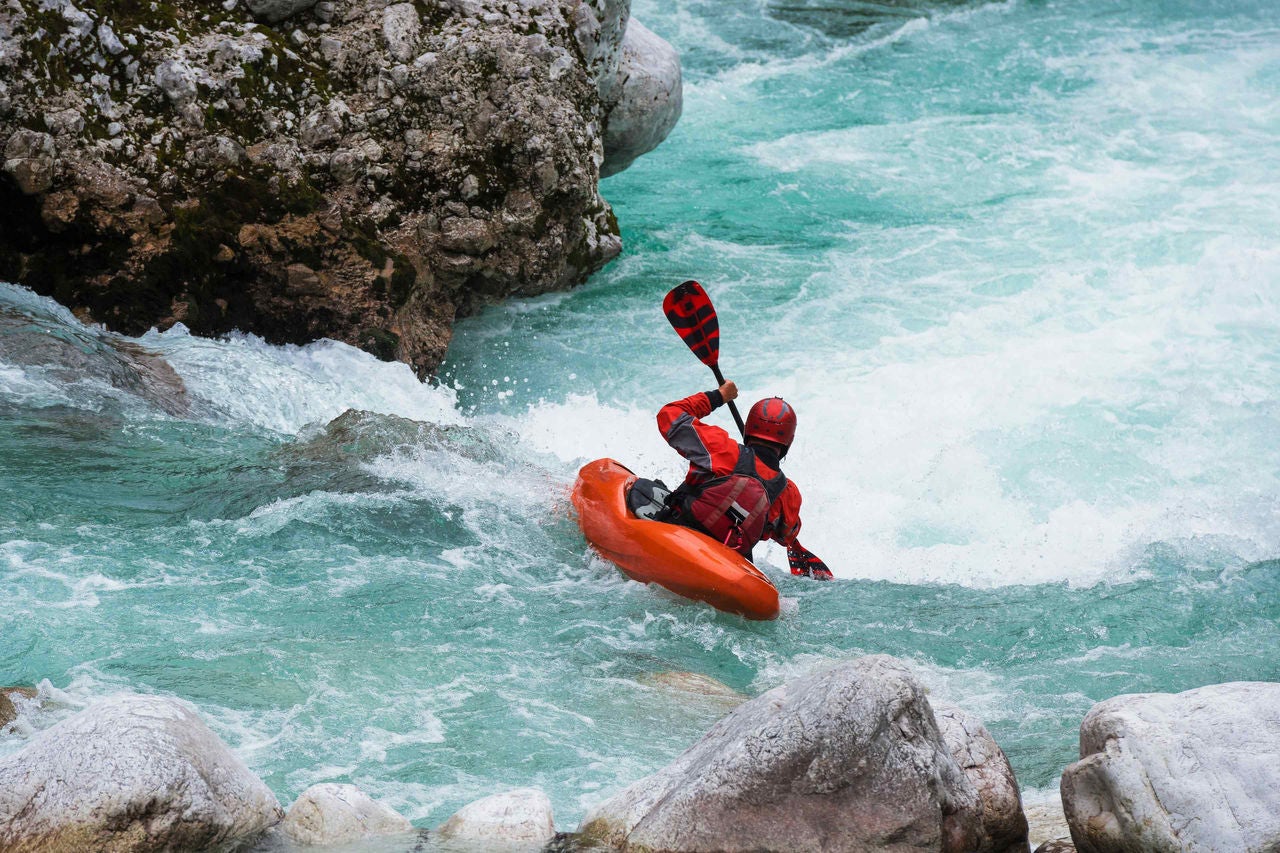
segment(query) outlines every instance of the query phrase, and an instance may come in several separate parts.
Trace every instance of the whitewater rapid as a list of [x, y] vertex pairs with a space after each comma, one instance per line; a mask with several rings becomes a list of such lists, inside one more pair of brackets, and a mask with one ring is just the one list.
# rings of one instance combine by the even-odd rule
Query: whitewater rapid
[[[579, 290], [495, 306], [461, 322], [439, 379], [424, 386], [405, 368], [331, 342], [275, 347], [245, 334], [203, 341], [177, 327], [123, 343], [159, 354], [182, 383], [131, 373], [119, 340], [31, 293], [0, 284], [0, 315], [68, 346], [54, 361], [0, 348], [0, 601], [0, 683], [44, 684], [42, 727], [113, 691], [157, 692], [188, 699], [285, 802], [316, 781], [353, 781], [424, 827], [493, 789], [533, 784], [551, 795], [562, 830], [612, 792], [669, 761], [715, 722], [722, 705], [655, 687], [655, 674], [692, 670], [752, 696], [824, 662], [879, 651], [908, 660], [933, 693], [979, 714], [1009, 755], [1023, 787], [1048, 797], [1077, 747], [1077, 725], [1093, 702], [1121, 693], [1280, 677], [1266, 650], [1280, 642], [1280, 348], [1280, 105], [1280, 13], [1269, 3], [1010, 2], [897, 7], [761, 2], [731, 8], [700, 0], [672, 5], [636, 2], [635, 12], [683, 52], [685, 117], [661, 149], [602, 185], [624, 227], [625, 255]], [[778, 548], [761, 555], [785, 602], [778, 622], [755, 625], [628, 581], [586, 548], [565, 499], [579, 464], [604, 455], [674, 484], [683, 467], [655, 430], [660, 405], [714, 384], [661, 317], [662, 294], [687, 277], [702, 280], [720, 310], [723, 367], [749, 400], [778, 393], [795, 404], [801, 425], [786, 470], [804, 492], [802, 539], [841, 579], [824, 585], [790, 577]], [[0, 752], [20, 749], [23, 731], [0, 735]]]

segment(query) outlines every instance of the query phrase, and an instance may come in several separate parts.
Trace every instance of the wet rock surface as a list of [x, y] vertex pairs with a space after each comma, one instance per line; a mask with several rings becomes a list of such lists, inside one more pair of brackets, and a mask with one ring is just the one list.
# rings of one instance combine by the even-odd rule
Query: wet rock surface
[[1062, 801], [1076, 848], [1087, 853], [1238, 851], [1280, 850], [1280, 683], [1238, 682], [1203, 687], [1176, 694], [1137, 694], [1115, 697], [1095, 705], [1080, 725], [1080, 760], [1066, 769], [1061, 780]]
[[1034, 853], [1076, 853], [1076, 848], [1069, 837], [1055, 839], [1044, 842], [1035, 849]]
[[1029, 853], [1028, 826], [1014, 772], [1005, 754], [978, 718], [956, 706], [934, 701], [932, 705], [944, 741], [952, 756], [978, 792], [981, 808], [981, 826], [976, 844], [968, 849], [973, 853]]
[[[609, 114], [620, 102], [619, 66], [630, 12], [627, 2], [448, 0], [387, 3], [383, 0], [249, 0], [245, 3], [90, 4], [61, 0], [0, 0], [0, 277], [52, 296], [82, 318], [130, 335], [180, 322], [199, 335], [248, 330], [275, 342], [336, 338], [428, 373], [441, 360], [455, 318], [499, 297], [540, 293], [577, 284], [621, 250], [616, 220], [597, 190]], [[659, 39], [649, 47], [670, 59], [670, 48]], [[669, 127], [670, 108], [653, 119]]]
[[433, 834], [440, 838], [475, 845], [542, 845], [551, 842], [556, 836], [551, 802], [543, 791], [533, 788], [525, 788], [498, 793], [468, 804], [445, 821]]
[[951, 756], [920, 684], [903, 664], [887, 656], [870, 656], [799, 678], [739, 706], [668, 767], [638, 782], [588, 813], [580, 830], [585, 841], [635, 851], [814, 851], [967, 851], [979, 849], [983, 836], [983, 806], [977, 789]]
[[19, 712], [14, 700], [21, 701], [35, 698], [38, 692], [35, 687], [0, 687], [0, 729], [17, 719]]
[[283, 814], [274, 795], [187, 706], [170, 698], [125, 695], [109, 698], [36, 735], [26, 747], [0, 759], [0, 850], [85, 850], [118, 851], [183, 849], [208, 849], [250, 839], [280, 820]]
[[349, 843], [371, 836], [401, 835], [414, 832], [410, 822], [392, 809], [374, 800], [354, 785], [346, 784], [322, 783], [310, 787], [303, 792], [286, 813], [281, 829], [290, 840], [302, 845], [329, 845]]
[[59, 380], [67, 383], [96, 381], [145, 400], [168, 414], [179, 416], [189, 413], [190, 402], [185, 385], [169, 363], [157, 354], [118, 335], [88, 329], [73, 323], [64, 311], [51, 312], [27, 298], [21, 303], [30, 311], [0, 306], [0, 359], [7, 363], [41, 368]]

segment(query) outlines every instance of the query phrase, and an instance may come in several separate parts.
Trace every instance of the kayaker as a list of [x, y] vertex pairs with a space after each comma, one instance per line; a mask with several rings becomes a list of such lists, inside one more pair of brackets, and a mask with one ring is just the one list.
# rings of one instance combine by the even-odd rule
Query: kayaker
[[656, 518], [696, 529], [721, 541], [750, 560], [755, 543], [768, 538], [787, 547], [792, 574], [829, 579], [832, 572], [818, 559], [798, 545], [801, 497], [798, 487], [781, 473], [780, 466], [794, 439], [796, 420], [794, 409], [778, 396], [761, 400], [751, 407], [745, 422], [745, 444], [738, 443], [726, 430], [700, 420], [739, 396], [735, 382], [727, 381], [714, 391], [697, 393], [664, 406], [657, 415], [658, 428], [666, 441], [691, 464], [685, 480], [670, 496], [666, 510]]

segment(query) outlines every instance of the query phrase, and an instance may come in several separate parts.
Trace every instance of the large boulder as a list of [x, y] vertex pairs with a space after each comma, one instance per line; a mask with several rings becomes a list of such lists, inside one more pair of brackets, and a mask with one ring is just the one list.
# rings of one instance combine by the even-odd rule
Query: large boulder
[[316, 5], [317, 0], [246, 0], [246, 4], [253, 14], [269, 22], [278, 22], [311, 8]]
[[627, 26], [618, 63], [616, 86], [610, 90], [601, 177], [613, 175], [629, 167], [636, 158], [656, 148], [674, 128], [682, 113], [682, 75], [679, 55], [672, 46], [633, 18]]
[[1017, 780], [1007, 757], [983, 724], [977, 717], [955, 706], [935, 701], [932, 705], [944, 741], [952, 756], [978, 792], [981, 808], [981, 828], [979, 843], [967, 853], [1029, 853], [1028, 822], [1023, 810]]
[[188, 0], [123, 5], [72, 0], [6, 0], [0, 11], [0, 277], [54, 298], [83, 318], [132, 336], [181, 322], [196, 334], [215, 335], [239, 328], [278, 343], [332, 337], [430, 373], [443, 357], [456, 318], [509, 295], [529, 296], [578, 284], [621, 251], [619, 224], [598, 189], [601, 165], [613, 172], [664, 137], [679, 114], [679, 63], [671, 47], [630, 20], [630, 0], [449, 0], [389, 3], [385, 0], [254, 0], [224, 3]]
[[139, 851], [210, 848], [251, 838], [279, 821], [283, 814], [274, 795], [187, 706], [171, 698], [126, 695], [107, 699], [42, 732], [21, 750], [0, 759], [0, 849], [8, 851]]
[[1280, 683], [1237, 682], [1200, 688], [1177, 694], [1138, 694], [1115, 697], [1094, 706], [1080, 725], [1080, 760], [1066, 768], [1061, 781], [1062, 800], [1076, 849], [1086, 853], [1195, 853], [1214, 851], [1280, 851]]
[[794, 680], [738, 707], [668, 767], [638, 782], [588, 813], [580, 830], [586, 841], [634, 851], [913, 851], [973, 851], [982, 844], [982, 804], [977, 790], [949, 753], [923, 689], [904, 664], [884, 655], [850, 661]]
[[630, 16], [630, 0], [577, 0], [572, 16], [580, 51], [601, 102], [605, 119], [604, 158], [601, 168], [602, 178], [626, 169], [637, 157], [656, 147], [668, 134], [679, 119], [682, 108], [682, 79], [679, 55], [671, 45]]
[[554, 817], [550, 800], [540, 789], [526, 788], [508, 791], [492, 795], [466, 805], [443, 823], [434, 833], [439, 838], [466, 842], [507, 845], [517, 844], [543, 845], [555, 837]]
[[296, 843], [307, 845], [333, 845], [353, 842], [365, 837], [402, 834], [414, 831], [412, 825], [407, 819], [388, 807], [375, 801], [357, 787], [349, 784], [321, 783], [310, 787], [303, 792], [286, 813], [282, 827], [285, 834]]

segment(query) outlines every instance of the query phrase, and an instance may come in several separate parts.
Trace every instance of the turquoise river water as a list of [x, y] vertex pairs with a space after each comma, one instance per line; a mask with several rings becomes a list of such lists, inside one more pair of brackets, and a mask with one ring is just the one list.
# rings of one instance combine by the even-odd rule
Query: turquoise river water
[[[23, 290], [0, 284], [0, 684], [42, 684], [46, 706], [0, 736], [0, 753], [97, 697], [127, 689], [188, 699], [286, 803], [316, 781], [352, 781], [426, 828], [492, 791], [532, 784], [551, 795], [560, 829], [571, 830], [588, 807], [679, 755], [725, 710], [721, 702], [664, 688], [661, 672], [698, 672], [751, 696], [829, 660], [882, 651], [908, 660], [932, 692], [980, 715], [1009, 755], [1029, 802], [1051, 798], [1091, 703], [1124, 692], [1180, 690], [1227, 680], [1280, 680], [1280, 4], [1265, 0], [1059, 0], [913, 5], [820, 0], [636, 0], [635, 14], [683, 53], [685, 116], [664, 146], [601, 186], [624, 226], [625, 254], [578, 291], [498, 306], [462, 323], [438, 383], [420, 386], [407, 370], [330, 342], [279, 348], [245, 336], [202, 341], [177, 328], [136, 341], [171, 363], [190, 394], [184, 408], [159, 385], [124, 381], [118, 340]], [[721, 313], [723, 366], [748, 398], [781, 393], [798, 408], [801, 430], [786, 469], [805, 494], [803, 539], [839, 576], [827, 585], [791, 578], [775, 545], [762, 558], [785, 598], [780, 620], [754, 624], [628, 581], [589, 551], [570, 514], [566, 493], [581, 462], [607, 454], [674, 483], [682, 470], [653, 427], [659, 405], [713, 384], [662, 319], [661, 295], [690, 276], [706, 284]], [[32, 331], [61, 344], [31, 348]]]

